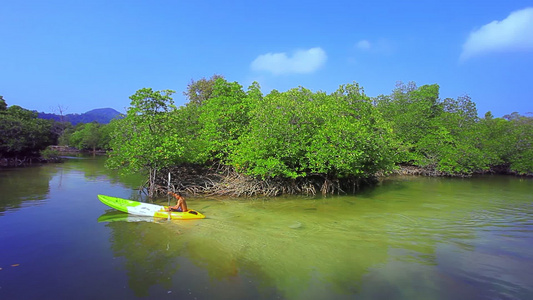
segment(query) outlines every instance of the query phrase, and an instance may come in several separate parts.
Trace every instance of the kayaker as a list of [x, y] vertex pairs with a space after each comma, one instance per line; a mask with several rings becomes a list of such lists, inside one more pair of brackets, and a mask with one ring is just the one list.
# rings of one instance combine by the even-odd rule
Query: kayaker
[[178, 194], [171, 192], [168, 193], [177, 199], [176, 205], [174, 206], [170, 206], [165, 210], [169, 211], [186, 212], [188, 211], [186, 202], [184, 197]]

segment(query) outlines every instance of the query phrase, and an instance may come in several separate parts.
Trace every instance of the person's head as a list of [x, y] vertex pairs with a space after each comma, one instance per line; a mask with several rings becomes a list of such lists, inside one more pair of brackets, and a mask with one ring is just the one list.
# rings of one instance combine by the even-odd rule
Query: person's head
[[168, 191], [170, 192], [167, 192], [178, 200], [181, 200], [179, 199], [183, 200], [184, 198], [179, 194]]

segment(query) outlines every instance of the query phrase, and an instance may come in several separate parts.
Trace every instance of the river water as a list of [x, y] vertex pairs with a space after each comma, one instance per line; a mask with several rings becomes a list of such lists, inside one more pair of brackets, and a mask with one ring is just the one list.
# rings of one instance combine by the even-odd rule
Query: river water
[[[0, 299], [352, 299], [533, 299], [533, 180], [508, 176], [486, 176], [463, 179], [415, 177], [393, 177], [385, 179], [378, 185], [351, 196], [281, 197], [272, 199], [188, 198], [188, 206], [205, 214], [207, 218], [202, 220], [174, 221], [136, 218], [117, 212], [97, 201], [97, 193], [144, 201], [135, 190], [143, 180], [140, 176], [123, 177], [103, 167], [104, 157], [70, 158], [66, 163], [26, 168], [0, 170]], [[164, 204], [168, 198], [160, 198], [155, 203]]]

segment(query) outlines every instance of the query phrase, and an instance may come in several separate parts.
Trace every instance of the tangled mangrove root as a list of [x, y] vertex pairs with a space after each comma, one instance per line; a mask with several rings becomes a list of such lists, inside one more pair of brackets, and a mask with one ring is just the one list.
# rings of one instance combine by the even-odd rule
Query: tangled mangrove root
[[[215, 164], [210, 167], [188, 164], [174, 167], [157, 172], [153, 178], [152, 192], [156, 194], [166, 194], [169, 188], [173, 191], [190, 195], [205, 196], [220, 196], [241, 197], [264, 196], [268, 197], [286, 194], [296, 194], [315, 195], [319, 193], [324, 194], [343, 194], [359, 190], [360, 185], [375, 182], [375, 179], [348, 178], [344, 179], [332, 179], [320, 174], [315, 174], [304, 178], [292, 179], [269, 178], [262, 180], [238, 173], [231, 167]], [[168, 180], [168, 172], [171, 176], [170, 184]], [[150, 187], [150, 180], [145, 184]]]

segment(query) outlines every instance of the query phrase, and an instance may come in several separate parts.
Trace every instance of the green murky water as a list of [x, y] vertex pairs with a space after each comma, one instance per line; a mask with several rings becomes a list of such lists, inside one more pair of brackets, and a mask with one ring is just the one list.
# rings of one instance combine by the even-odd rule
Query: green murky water
[[[487, 176], [465, 179], [406, 177], [389, 178], [374, 188], [369, 188], [355, 196], [309, 197], [283, 197], [272, 199], [188, 199], [188, 205], [206, 215], [208, 219], [192, 221], [173, 221], [136, 218], [115, 211], [98, 202], [96, 194], [104, 194], [126, 198], [139, 198], [134, 189], [142, 180], [137, 176], [123, 178], [103, 168], [103, 158], [70, 159], [64, 164], [18, 169], [0, 170], [0, 299], [130, 299], [135, 298], [158, 299], [512, 299], [533, 298], [533, 180], [502, 176]], [[155, 202], [166, 203], [166, 198]]]

